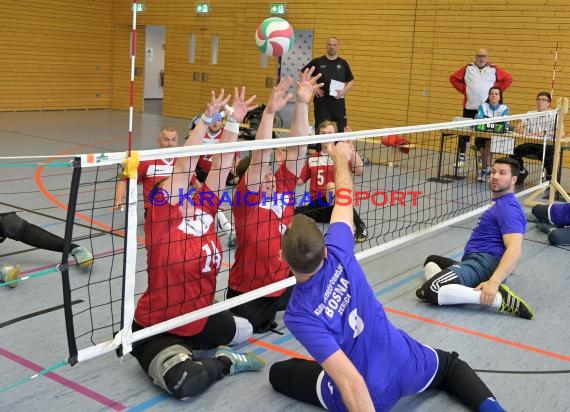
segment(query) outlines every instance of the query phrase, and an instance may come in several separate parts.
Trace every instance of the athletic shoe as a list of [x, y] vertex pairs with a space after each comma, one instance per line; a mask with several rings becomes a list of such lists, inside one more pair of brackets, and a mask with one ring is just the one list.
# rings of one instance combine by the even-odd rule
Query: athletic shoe
[[425, 265], [424, 269], [424, 273], [425, 279], [429, 281], [430, 279], [442, 270], [435, 262], [429, 262]]
[[363, 243], [367, 238], [367, 229], [365, 225], [361, 224], [356, 227], [355, 234], [355, 241], [358, 243]]
[[511, 290], [504, 284], [499, 285], [499, 291], [502, 297], [502, 303], [499, 311], [506, 313], [511, 313], [519, 317], [527, 319], [533, 319], [534, 315], [534, 311], [523, 299], [519, 297]]
[[70, 253], [72, 257], [73, 257], [75, 261], [77, 266], [81, 268], [86, 268], [90, 267], [93, 263], [94, 259], [93, 255], [86, 249], [80, 246], [74, 248]]
[[265, 365], [265, 361], [261, 358], [253, 353], [241, 353], [235, 352], [232, 348], [225, 346], [219, 346], [215, 353], [215, 358], [223, 356], [229, 359], [232, 363], [229, 374], [232, 375], [248, 371], [256, 371], [262, 369]]
[[421, 287], [417, 289], [415, 293], [417, 298], [421, 301], [424, 302], [426, 302], [423, 292], [422, 288]]
[[235, 248], [237, 243], [237, 238], [235, 229], [232, 228], [229, 233], [228, 240], [228, 247], [231, 248]]
[[[219, 232], [225, 232], [233, 230], [233, 227], [230, 222], [226, 219], [220, 219], [218, 216], [217, 221], [217, 227]], [[217, 213], [222, 214], [224, 214], [220, 211]], [[222, 220], [224, 220], [223, 224], [222, 221]]]
[[0, 265], [0, 282], [13, 282], [7, 284], [14, 289], [19, 284], [18, 280], [20, 276], [20, 265], [13, 266], [5, 265]]

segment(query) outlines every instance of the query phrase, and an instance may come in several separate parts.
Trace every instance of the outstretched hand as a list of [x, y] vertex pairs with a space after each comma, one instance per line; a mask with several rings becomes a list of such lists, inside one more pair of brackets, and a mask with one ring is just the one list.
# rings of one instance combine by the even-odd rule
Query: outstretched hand
[[329, 155], [330, 155], [335, 163], [339, 161], [349, 161], [353, 158], [354, 154], [354, 149], [353, 145], [349, 142], [345, 141], [340, 141], [335, 144], [331, 144], [328, 148]]
[[323, 75], [319, 73], [313, 77], [312, 75], [316, 67], [312, 66], [306, 69], [299, 75], [299, 79], [296, 83], [297, 87], [296, 92], [296, 101], [302, 103], [309, 103], [311, 99], [313, 94], [320, 90], [324, 83], [317, 83], [318, 79]]
[[294, 96], [287, 91], [292, 83], [292, 77], [288, 77], [286, 78], [281, 78], [277, 86], [274, 87], [270, 96], [268, 102], [266, 109], [269, 113], [275, 113], [280, 110], [284, 108], [287, 103]]
[[244, 85], [239, 90], [235, 86], [234, 92], [231, 110], [230, 109], [230, 113], [226, 113], [228, 119], [232, 118], [231, 119], [239, 123], [241, 123], [248, 112], [257, 108], [258, 104], [252, 105], [252, 104], [256, 97], [256, 95], [252, 96], [246, 100], [246, 91]]
[[217, 97], [214, 91], [211, 91], [211, 95], [210, 102], [207, 103], [207, 107], [204, 113], [207, 117], [212, 117], [216, 114], [220, 112], [222, 107], [224, 107], [228, 102], [231, 96], [224, 97], [225, 93], [223, 87]]

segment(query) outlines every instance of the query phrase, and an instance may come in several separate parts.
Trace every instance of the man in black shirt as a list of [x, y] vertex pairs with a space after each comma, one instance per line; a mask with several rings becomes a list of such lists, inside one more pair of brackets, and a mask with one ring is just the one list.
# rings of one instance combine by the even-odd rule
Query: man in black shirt
[[[325, 84], [321, 89], [317, 89], [313, 100], [314, 104], [314, 110], [315, 124], [318, 125], [323, 121], [328, 120], [336, 122], [338, 131], [343, 131], [347, 124], [345, 101], [345, 97], [352, 87], [354, 82], [354, 78], [348, 62], [337, 55], [339, 44], [337, 37], [329, 37], [327, 44], [327, 54], [314, 59], [301, 69], [301, 72], [314, 65], [315, 69], [314, 74], [323, 74], [320, 80]], [[331, 85], [331, 80], [334, 80], [332, 86]]]

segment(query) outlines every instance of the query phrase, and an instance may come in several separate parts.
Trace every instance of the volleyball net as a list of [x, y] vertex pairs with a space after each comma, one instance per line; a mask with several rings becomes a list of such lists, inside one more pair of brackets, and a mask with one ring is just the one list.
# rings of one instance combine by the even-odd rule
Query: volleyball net
[[[517, 195], [521, 196], [544, 186], [545, 170], [556, 128], [557, 110], [547, 112], [479, 120], [462, 120], [444, 123], [370, 130], [325, 135], [292, 137], [201, 146], [191, 146], [135, 152], [128, 158], [126, 152], [78, 155], [74, 160], [66, 228], [66, 242], [71, 241], [78, 227], [85, 231], [96, 259], [89, 275], [82, 277], [62, 271], [69, 352], [69, 363], [73, 364], [114, 351], [124, 355], [130, 351], [134, 342], [181, 326], [292, 285], [295, 279], [291, 277], [273, 283], [262, 277], [250, 286], [251, 291], [230, 299], [225, 299], [230, 269], [235, 264], [235, 249], [227, 246], [230, 232], [209, 221], [217, 230], [219, 254], [206, 254], [220, 269], [214, 284], [215, 292], [208, 291], [195, 279], [179, 280], [173, 286], [168, 278], [154, 284], [167, 289], [193, 287], [183, 282], [194, 282], [197, 289], [194, 298], [198, 311], [186, 311], [184, 302], [176, 302], [177, 307], [159, 306], [156, 311], [168, 312], [167, 320], [133, 332], [132, 327], [137, 302], [148, 287], [147, 269], [148, 263], [147, 246], [156, 239], [172, 243], [167, 251], [182, 247], [178, 237], [151, 232], [152, 224], [145, 228], [144, 196], [137, 183], [137, 165], [141, 162], [155, 164], [161, 159], [240, 152], [243, 159], [256, 150], [285, 149], [301, 145], [351, 140], [365, 165], [363, 173], [355, 178], [350, 200], [367, 229], [367, 239], [355, 245], [355, 253], [359, 259], [386, 251], [407, 241], [476, 215], [490, 205], [490, 192], [487, 182], [480, 182], [482, 166], [478, 147], [490, 149], [493, 159], [514, 156], [525, 143], [524, 166], [528, 173], [523, 185], [517, 185]], [[270, 197], [268, 208], [301, 206], [310, 201], [310, 181], [297, 185], [293, 193], [278, 193]], [[224, 215], [233, 225], [232, 203], [240, 186], [226, 186], [224, 181], [216, 206], [225, 208]], [[205, 265], [204, 256], [194, 256], [188, 250], [181, 261], [167, 260], [172, 267], [163, 267], [165, 278], [170, 269], [183, 271], [185, 261], [199, 259]], [[278, 254], [278, 250], [267, 250], [269, 242], [259, 242], [259, 260]], [[127, 183], [125, 200], [115, 199], [117, 185]], [[147, 195], [150, 208], [168, 207]], [[308, 153], [302, 163], [312, 158], [320, 162], [327, 156]], [[460, 141], [467, 141], [466, 157], [462, 156]], [[241, 239], [238, 232], [238, 249], [241, 242], [257, 242], [255, 238]], [[252, 211], [261, 207], [260, 203], [251, 202]], [[262, 225], [258, 218], [247, 224]], [[279, 155], [273, 165], [275, 171], [279, 166]], [[202, 298], [210, 300], [206, 304], [196, 304]], [[174, 220], [165, 226], [176, 229]], [[327, 223], [320, 223], [321, 229], [326, 230]], [[267, 279], [272, 279], [272, 273], [266, 273]], [[206, 222], [203, 214], [199, 224]]]

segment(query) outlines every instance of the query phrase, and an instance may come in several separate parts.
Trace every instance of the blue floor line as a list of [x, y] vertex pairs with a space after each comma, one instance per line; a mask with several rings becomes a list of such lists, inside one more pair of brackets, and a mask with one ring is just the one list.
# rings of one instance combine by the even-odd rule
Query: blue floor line
[[[424, 273], [422, 269], [390, 285], [375, 292], [376, 297], [386, 294], [414, 280], [422, 277]], [[131, 411], [141, 412], [156, 405], [157, 404], [169, 398], [170, 396], [166, 394], [162, 394], [129, 409]], [[272, 344], [279, 345], [294, 339], [294, 337], [291, 333], [287, 333], [271, 342]], [[251, 351], [259, 356], [269, 350], [265, 348], [259, 347]], [[463, 252], [454, 254], [449, 258], [456, 259], [461, 256]]]

